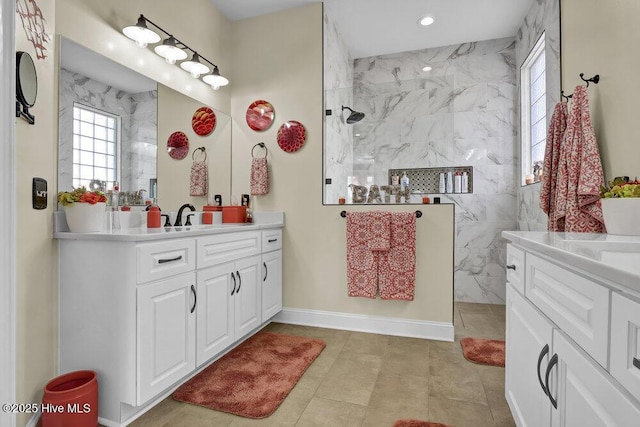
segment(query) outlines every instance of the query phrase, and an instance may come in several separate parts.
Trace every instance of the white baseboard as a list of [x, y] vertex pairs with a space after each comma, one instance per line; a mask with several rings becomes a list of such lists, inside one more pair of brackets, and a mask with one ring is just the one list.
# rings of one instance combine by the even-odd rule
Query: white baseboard
[[446, 341], [454, 341], [454, 330], [453, 323], [435, 322], [401, 318], [395, 318], [367, 315], [289, 308], [284, 309], [274, 317], [272, 321], [292, 324], [371, 333]]

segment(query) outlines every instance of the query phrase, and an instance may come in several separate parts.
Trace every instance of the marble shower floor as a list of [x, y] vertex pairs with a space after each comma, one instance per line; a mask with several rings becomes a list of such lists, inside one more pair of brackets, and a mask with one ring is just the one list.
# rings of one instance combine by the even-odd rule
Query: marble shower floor
[[174, 401], [169, 397], [134, 422], [131, 426], [191, 427], [288, 426], [308, 427], [319, 426], [336, 427], [369, 426], [391, 427], [396, 419], [412, 418], [449, 424], [458, 427], [486, 427], [515, 425], [504, 397], [504, 368], [476, 365], [464, 359], [459, 342], [461, 338], [468, 336], [498, 339], [504, 339], [505, 319], [505, 305], [455, 303], [455, 339], [453, 343], [272, 323], [264, 329], [272, 332], [313, 337], [325, 340], [327, 346], [273, 415], [261, 420], [253, 420]]

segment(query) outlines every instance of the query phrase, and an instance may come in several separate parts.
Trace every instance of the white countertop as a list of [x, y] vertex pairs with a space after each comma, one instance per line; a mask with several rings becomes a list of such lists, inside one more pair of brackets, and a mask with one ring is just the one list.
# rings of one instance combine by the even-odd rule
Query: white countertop
[[67, 231], [57, 231], [52, 234], [55, 239], [88, 240], [117, 241], [148, 241], [203, 236], [224, 233], [277, 228], [284, 227], [284, 212], [265, 212], [259, 213], [255, 212], [253, 223], [231, 223], [174, 227], [148, 228], [144, 227], [128, 228], [117, 230], [96, 232], [92, 233], [74, 233]]
[[590, 275], [599, 277], [640, 293], [640, 236], [628, 236], [593, 233], [567, 233], [520, 231], [502, 231], [502, 237], [525, 248], [542, 253], [558, 261], [565, 262]]

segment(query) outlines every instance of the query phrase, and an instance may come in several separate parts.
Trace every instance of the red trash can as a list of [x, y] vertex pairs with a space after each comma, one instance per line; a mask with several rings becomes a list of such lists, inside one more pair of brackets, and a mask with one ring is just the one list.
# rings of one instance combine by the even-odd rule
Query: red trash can
[[70, 372], [55, 378], [46, 384], [42, 400], [41, 413], [41, 427], [96, 427], [98, 423], [98, 384], [96, 371], [88, 370]]

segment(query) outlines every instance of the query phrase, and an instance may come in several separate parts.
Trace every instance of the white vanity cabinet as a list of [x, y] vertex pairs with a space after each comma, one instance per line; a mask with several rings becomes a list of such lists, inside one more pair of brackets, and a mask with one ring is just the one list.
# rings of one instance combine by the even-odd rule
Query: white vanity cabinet
[[[263, 254], [262, 236], [275, 233], [281, 236], [281, 230], [248, 226], [246, 231], [222, 232], [204, 235], [155, 237], [107, 236], [103, 239], [86, 235], [76, 238], [62, 234], [59, 241], [60, 255], [60, 373], [90, 368], [97, 371], [99, 384], [99, 420], [104, 425], [125, 425], [147, 406], [167, 393], [245, 338], [263, 326], [264, 263], [269, 267], [270, 289], [280, 289], [268, 294], [269, 320], [282, 306], [281, 249]], [[279, 263], [273, 265], [269, 257], [276, 252], [280, 253]]]
[[261, 279], [262, 307], [262, 322], [266, 322], [282, 310], [282, 231], [278, 229], [276, 230], [262, 231], [262, 275]]
[[[613, 325], [608, 319], [616, 317], [616, 304], [611, 304], [611, 300], [624, 299], [615, 284], [606, 279], [576, 268], [569, 262], [563, 262], [546, 255], [546, 251], [508, 244], [507, 254], [524, 253], [523, 261], [507, 277], [506, 373], [505, 378], [505, 396], [517, 426], [542, 427], [546, 426], [569, 427], [637, 426], [640, 419], [640, 394], [617, 379], [609, 367], [615, 365], [615, 343], [609, 343]], [[633, 363], [633, 346], [625, 346], [623, 366], [627, 367]], [[624, 377], [633, 380], [629, 374]], [[619, 335], [631, 336], [624, 332]]]

